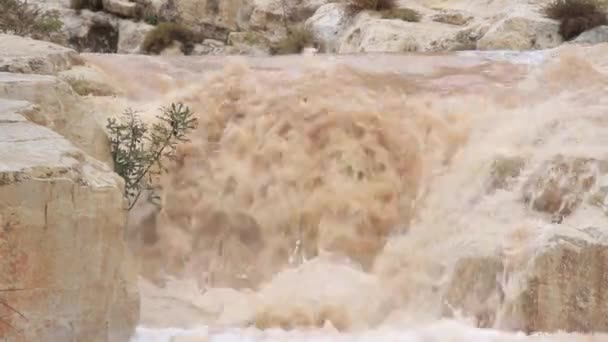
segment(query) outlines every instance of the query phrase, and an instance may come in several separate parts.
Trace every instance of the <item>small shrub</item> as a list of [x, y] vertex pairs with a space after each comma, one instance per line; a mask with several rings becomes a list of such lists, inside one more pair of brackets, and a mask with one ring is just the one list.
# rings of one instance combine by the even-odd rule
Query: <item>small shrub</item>
[[592, 0], [555, 0], [545, 7], [544, 11], [547, 17], [560, 21], [559, 34], [566, 40], [570, 40], [576, 37], [582, 33], [595, 27], [608, 24], [608, 20], [605, 12], [600, 5], [600, 4]]
[[70, 8], [77, 10], [87, 9], [93, 11], [99, 11], [103, 10], [103, 5], [102, 0], [70, 0]]
[[196, 36], [192, 31], [183, 25], [176, 23], [163, 22], [149, 32], [147, 34], [142, 45], [142, 51], [149, 54], [159, 54], [166, 48], [170, 46], [173, 42], [177, 41], [182, 44], [182, 51], [184, 54], [188, 54], [193, 50]]
[[413, 22], [419, 22], [421, 17], [417, 11], [410, 9], [404, 8], [400, 8], [402, 9], [397, 9], [381, 10], [382, 18], [387, 19], [399, 19], [404, 21]]
[[376, 10], [382, 11], [383, 10], [392, 10], [397, 8], [398, 6], [397, 0], [378, 0], [376, 6]]
[[62, 28], [63, 24], [59, 17], [58, 11], [44, 11], [37, 6], [29, 4], [26, 0], [0, 0], [0, 32], [22, 36], [27, 36], [35, 39], [46, 40], [53, 40]]
[[279, 55], [286, 54], [297, 54], [301, 52], [304, 48], [308, 47], [313, 46], [313, 36], [311, 32], [302, 25], [295, 25], [287, 28], [287, 32], [286, 36], [282, 39], [274, 46], [272, 50], [273, 54]]
[[115, 172], [125, 180], [125, 196], [129, 202], [129, 210], [135, 205], [143, 191], [152, 190], [151, 181], [152, 176], [163, 170], [162, 162], [163, 158], [173, 159], [175, 155], [175, 149], [178, 143], [188, 141], [186, 137], [191, 131], [197, 127], [197, 119], [193, 117], [193, 112], [187, 107], [179, 103], [162, 109], [162, 114], [157, 117], [159, 121], [153, 125], [151, 129], [141, 121], [137, 112], [129, 109], [124, 112], [122, 122], [118, 122], [115, 118], [109, 118], [106, 126], [110, 134], [111, 150]]

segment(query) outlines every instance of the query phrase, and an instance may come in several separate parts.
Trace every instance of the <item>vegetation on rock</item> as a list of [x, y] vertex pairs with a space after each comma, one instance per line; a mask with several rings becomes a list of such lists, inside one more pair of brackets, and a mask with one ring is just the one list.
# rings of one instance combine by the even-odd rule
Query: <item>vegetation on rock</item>
[[165, 49], [175, 42], [181, 43], [181, 49], [184, 54], [188, 54], [193, 50], [196, 40], [196, 36], [194, 32], [185, 26], [178, 23], [164, 22], [161, 23], [152, 30], [148, 32], [142, 45], [142, 51], [149, 54], [160, 54]]
[[312, 33], [303, 25], [295, 25], [287, 27], [287, 34], [279, 41], [275, 45], [272, 49], [273, 54], [279, 55], [288, 54], [296, 54], [302, 52], [303, 49], [307, 47], [311, 47], [314, 45]]
[[103, 5], [102, 0], [70, 0], [70, 7], [73, 9], [78, 10], [87, 9], [93, 11], [99, 11], [103, 10]]
[[380, 11], [385, 10], [392, 10], [397, 8], [398, 7], [397, 0], [378, 0], [375, 9]]
[[382, 18], [387, 19], [399, 19], [404, 21], [413, 22], [420, 22], [420, 14], [416, 11], [411, 9], [403, 8], [398, 9], [393, 9], [381, 10]]
[[55, 11], [45, 11], [35, 5], [30, 4], [27, 0], [0, 0], [0, 32], [22, 36], [30, 37], [34, 39], [56, 41], [57, 35], [62, 28], [63, 24], [59, 17], [59, 13]]
[[137, 112], [127, 109], [123, 114], [123, 120], [119, 121], [115, 118], [109, 118], [106, 126], [110, 135], [111, 149], [115, 172], [125, 180], [125, 196], [128, 200], [130, 210], [136, 203], [143, 191], [153, 190], [152, 179], [164, 169], [162, 162], [164, 158], [173, 159], [175, 155], [175, 150], [178, 143], [188, 141], [186, 136], [197, 127], [198, 121], [193, 117], [194, 113], [187, 107], [180, 103], [174, 103], [163, 109], [161, 115], [157, 116], [158, 122], [153, 124], [151, 129], [141, 120]]
[[593, 0], [555, 0], [545, 7], [545, 13], [547, 17], [560, 21], [559, 34], [566, 40], [570, 40], [576, 37], [582, 33], [595, 27], [608, 24], [607, 15], [599, 3]]

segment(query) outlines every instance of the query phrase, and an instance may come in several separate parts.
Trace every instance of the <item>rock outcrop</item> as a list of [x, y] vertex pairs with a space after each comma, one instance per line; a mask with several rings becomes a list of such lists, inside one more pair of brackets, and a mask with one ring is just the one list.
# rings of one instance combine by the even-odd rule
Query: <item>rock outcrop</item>
[[479, 41], [476, 47], [480, 50], [513, 50], [544, 49], [556, 47], [563, 41], [559, 33], [559, 22], [545, 18], [534, 12], [522, 10], [523, 11], [516, 11], [505, 18], [493, 24], [486, 34]]
[[0, 72], [25, 73], [52, 74], [69, 69], [73, 65], [79, 62], [78, 54], [74, 50], [54, 44], [11, 35], [0, 34], [0, 44], [3, 48], [0, 51]]
[[605, 287], [608, 282], [608, 233], [605, 228], [592, 227], [577, 229], [564, 226], [555, 226], [539, 233], [530, 243], [529, 254], [524, 258], [525, 262], [515, 266], [505, 262], [506, 280], [504, 292], [505, 298], [497, 319], [497, 327], [514, 330], [554, 332], [558, 331], [595, 332], [608, 330], [608, 303], [604, 300]]
[[[64, 136], [92, 157], [105, 162], [109, 162], [110, 155], [107, 135], [102, 127], [96, 120], [90, 109], [85, 106], [80, 102], [78, 97], [67, 83], [52, 75], [21, 74], [0, 72], [0, 95], [5, 98], [16, 100], [24, 100], [39, 106], [40, 110], [28, 117], [31, 121], [49, 128]], [[60, 47], [56, 45], [24, 38], [0, 35], [0, 45], [13, 47], [2, 53], [6, 56], [3, 63], [7, 65], [6, 69], [14, 71], [52, 73], [68, 69], [77, 55], [75, 51]], [[37, 61], [43, 61], [40, 66]]]
[[7, 340], [44, 341], [127, 341], [138, 319], [139, 303], [135, 280], [127, 262], [128, 256], [124, 239], [125, 215], [120, 178], [105, 165], [87, 156], [63, 137], [47, 128], [29, 122], [19, 113], [32, 111], [32, 107], [28, 102], [0, 100], [0, 255], [0, 316], [6, 324], [0, 324], [0, 337]]

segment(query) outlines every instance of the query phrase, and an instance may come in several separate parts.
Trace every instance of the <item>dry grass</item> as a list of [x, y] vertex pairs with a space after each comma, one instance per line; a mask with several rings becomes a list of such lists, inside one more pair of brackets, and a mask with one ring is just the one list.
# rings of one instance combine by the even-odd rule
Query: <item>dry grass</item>
[[600, 3], [592, 0], [555, 0], [544, 8], [544, 10], [547, 17], [560, 21], [560, 25], [559, 34], [566, 40], [570, 40], [576, 37], [582, 33], [595, 27], [608, 24], [608, 20], [605, 12]]
[[185, 54], [189, 54], [192, 50], [196, 41], [196, 34], [183, 25], [175, 23], [169, 23], [165, 22], [160, 24], [147, 34], [142, 45], [142, 51], [149, 54], [159, 54], [173, 43], [176, 41], [182, 43], [182, 52]]
[[402, 9], [397, 9], [381, 10], [382, 18], [387, 19], [399, 19], [404, 21], [413, 22], [419, 22], [421, 17], [417, 11], [410, 9], [404, 8], [400, 8]]
[[35, 39], [57, 41], [56, 37], [63, 25], [59, 17], [59, 13], [55, 11], [45, 11], [38, 7], [23, 0], [0, 0], [0, 33], [5, 33], [30, 37]]
[[282, 39], [274, 46], [272, 50], [273, 54], [277, 55], [290, 54], [296, 54], [301, 53], [304, 48], [313, 46], [314, 45], [312, 33], [303, 25], [296, 25], [288, 28], [287, 35]]

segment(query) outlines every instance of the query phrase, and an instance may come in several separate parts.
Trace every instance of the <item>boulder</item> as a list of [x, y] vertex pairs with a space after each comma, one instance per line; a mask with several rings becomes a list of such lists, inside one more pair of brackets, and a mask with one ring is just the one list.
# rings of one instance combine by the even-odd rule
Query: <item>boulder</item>
[[0, 303], [0, 316], [6, 324], [0, 325], [0, 335], [10, 340], [39, 341], [128, 341], [139, 317], [139, 302], [135, 280], [129, 265], [123, 229], [126, 223], [126, 214], [123, 207], [122, 180], [105, 165], [87, 156], [63, 137], [49, 129], [27, 121], [19, 112], [32, 108], [28, 103], [0, 100], [0, 255]]
[[321, 46], [324, 51], [329, 52], [337, 52], [339, 45], [339, 39], [354, 14], [352, 7], [342, 3], [330, 3], [320, 7], [306, 22], [306, 26], [312, 33], [316, 42]]
[[29, 120], [54, 130], [68, 139], [91, 156], [105, 162], [111, 161], [107, 134], [102, 127], [96, 120], [90, 108], [86, 107], [79, 99], [68, 84], [56, 77], [48, 75], [16, 74], [0, 72], [0, 93], [5, 98], [28, 101], [38, 106], [40, 110], [32, 113], [28, 116]]
[[[251, 29], [258, 30], [268, 31], [269, 35], [279, 35], [284, 34], [284, 19], [289, 23], [295, 23], [304, 21], [313, 15], [317, 9], [326, 4], [337, 1], [328, 0], [256, 0], [249, 16], [249, 24]], [[283, 6], [283, 1], [285, 1], [285, 6]]]
[[474, 29], [464, 30], [459, 28], [432, 22], [415, 23], [396, 19], [382, 19], [373, 14], [363, 12], [356, 16], [353, 24], [342, 34], [339, 53], [378, 52], [417, 52], [466, 49], [472, 45], [468, 42], [474, 38]]
[[[237, 31], [238, 27], [237, 22], [238, 14], [242, 6], [248, 1], [242, 0], [173, 0], [176, 11], [180, 17], [181, 21], [193, 28], [201, 27], [205, 31], [209, 31], [210, 26], [226, 31], [225, 36], [230, 31]], [[206, 38], [211, 38], [218, 39], [218, 37], [210, 36]]]
[[138, 16], [139, 8], [137, 3], [124, 0], [102, 0], [104, 10], [109, 13], [111, 13], [121, 17], [128, 18], [133, 18]]
[[477, 42], [477, 49], [482, 50], [515, 50], [546, 49], [555, 47], [561, 44], [563, 40], [559, 34], [559, 22], [546, 18], [534, 12], [523, 10], [521, 11], [515, 11], [492, 25], [482, 38]]
[[192, 55], [221, 55], [225, 54], [226, 50], [226, 45], [222, 42], [217, 40], [211, 39], [206, 39], [200, 44], [196, 44], [191, 54]]
[[435, 14], [430, 17], [431, 20], [442, 23], [453, 25], [462, 26], [466, 25], [473, 20], [473, 16], [467, 12], [456, 10], [450, 10], [444, 9]]
[[74, 50], [54, 44], [50, 43], [12, 35], [0, 34], [0, 44], [3, 48], [0, 51], [0, 72], [26, 73], [47, 74], [53, 74], [68, 69], [73, 65], [80, 62], [78, 55]]
[[578, 37], [568, 43], [577, 44], [599, 44], [608, 42], [608, 25], [600, 26], [594, 28], [579, 35]]
[[74, 91], [79, 95], [84, 96], [92, 95], [93, 96], [107, 96], [116, 95], [116, 90], [111, 86], [111, 82], [103, 73], [92, 67], [84, 66], [74, 66], [72, 69], [59, 73], [58, 77], [70, 85]]
[[62, 29], [67, 38], [69, 45], [80, 52], [105, 53], [116, 53], [118, 48], [119, 34], [119, 19], [110, 14], [102, 12], [93, 12], [86, 10], [82, 10], [78, 14], [73, 11], [66, 11], [62, 13], [62, 18], [64, 25]]
[[605, 299], [605, 287], [608, 282], [608, 232], [605, 228], [591, 227], [578, 229], [562, 225], [554, 225], [540, 230], [530, 239], [522, 243], [524, 247], [516, 246], [527, 252], [514, 255], [522, 262], [510, 266], [509, 258], [505, 259], [505, 295], [504, 302], [498, 314], [496, 326], [500, 328], [530, 332], [538, 331], [549, 332], [563, 331], [592, 332], [608, 331], [608, 303]]
[[121, 20], [119, 24], [117, 52], [121, 54], [129, 54], [140, 53], [141, 46], [145, 39], [147, 33], [154, 29], [154, 26], [141, 22], [135, 22], [127, 20]]

